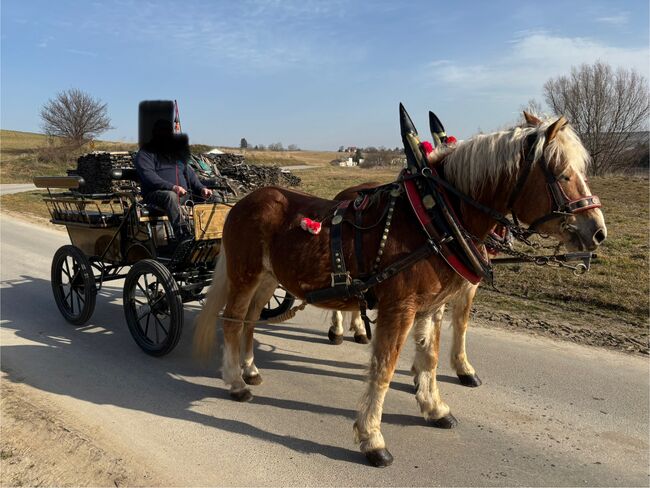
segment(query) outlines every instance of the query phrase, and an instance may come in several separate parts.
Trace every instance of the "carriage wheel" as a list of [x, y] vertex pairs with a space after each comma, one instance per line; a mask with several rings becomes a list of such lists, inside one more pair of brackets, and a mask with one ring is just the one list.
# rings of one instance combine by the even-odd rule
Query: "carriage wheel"
[[90, 319], [95, 307], [97, 291], [92, 267], [88, 258], [80, 249], [72, 245], [65, 245], [58, 249], [53, 258], [51, 269], [51, 284], [55, 301], [63, 317], [70, 323], [76, 325], [83, 325]]
[[260, 318], [263, 320], [267, 320], [278, 316], [289, 310], [295, 304], [295, 297], [280, 285], [275, 291], [273, 295], [260, 314]]
[[180, 339], [183, 323], [183, 305], [178, 285], [167, 268], [155, 260], [145, 259], [133, 265], [126, 277], [123, 295], [123, 303], [125, 315], [129, 329], [136, 343], [148, 354], [155, 356], [162, 356], [172, 351]]

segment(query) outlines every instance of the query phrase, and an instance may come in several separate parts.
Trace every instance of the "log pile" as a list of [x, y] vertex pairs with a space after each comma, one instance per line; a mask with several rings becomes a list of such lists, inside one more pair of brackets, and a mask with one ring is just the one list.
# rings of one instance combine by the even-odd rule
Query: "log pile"
[[246, 164], [244, 156], [234, 154], [227, 153], [223, 154], [203, 154], [203, 158], [209, 160], [219, 171], [222, 175], [238, 182], [239, 190], [245, 194], [257, 188], [270, 185], [289, 186], [299, 186], [301, 182], [300, 178], [294, 175], [290, 172], [276, 167], [251, 165]]
[[[291, 186], [300, 186], [300, 178], [276, 167], [268, 167], [245, 164], [244, 156], [227, 153], [225, 154], [205, 154], [194, 157], [200, 159], [217, 169], [212, 176], [197, 168], [197, 175], [216, 182], [225, 188], [235, 187], [237, 194], [241, 195], [261, 187], [270, 185]], [[134, 168], [133, 160], [136, 153], [124, 152], [102, 152], [96, 151], [83, 155], [78, 158], [76, 170], [67, 171], [69, 175], [77, 175], [84, 178], [86, 184], [79, 190], [86, 194], [115, 192], [126, 185], [135, 185], [135, 183], [111, 180], [111, 170], [118, 168]]]
[[133, 168], [133, 158], [136, 153], [124, 152], [108, 152], [96, 151], [80, 156], [77, 161], [77, 169], [68, 171], [68, 175], [77, 175], [84, 178], [85, 184], [78, 190], [85, 194], [104, 193], [111, 193], [119, 190], [121, 186], [131, 185], [135, 186], [135, 183], [119, 181], [115, 181], [111, 179], [111, 170], [119, 168]]

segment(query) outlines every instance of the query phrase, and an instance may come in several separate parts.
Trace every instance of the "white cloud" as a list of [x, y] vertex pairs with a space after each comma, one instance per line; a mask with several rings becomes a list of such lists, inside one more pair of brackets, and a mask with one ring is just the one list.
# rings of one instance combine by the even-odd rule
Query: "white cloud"
[[496, 94], [511, 93], [518, 98], [522, 95], [534, 96], [538, 95], [544, 82], [549, 78], [568, 73], [572, 67], [584, 63], [593, 63], [599, 60], [610, 64], [614, 67], [634, 68], [648, 78], [648, 61], [650, 52], [648, 47], [632, 48], [623, 48], [607, 45], [594, 39], [578, 37], [574, 38], [553, 36], [545, 32], [526, 32], [521, 34], [512, 41], [504, 54], [490, 63], [465, 64], [446, 60], [436, 60], [429, 64], [429, 68], [436, 80], [441, 81], [462, 90], [487, 91]]
[[616, 15], [606, 16], [596, 18], [596, 21], [599, 22], [614, 25], [624, 25], [628, 23], [629, 19], [629, 14], [626, 12], [622, 12]]

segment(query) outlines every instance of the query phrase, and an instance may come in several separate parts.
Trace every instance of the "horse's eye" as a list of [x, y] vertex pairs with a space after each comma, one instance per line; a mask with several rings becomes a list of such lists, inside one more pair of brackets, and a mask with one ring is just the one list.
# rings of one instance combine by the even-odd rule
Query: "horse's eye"
[[568, 176], [564, 176], [561, 178], [565, 181], [570, 181], [570, 177]]

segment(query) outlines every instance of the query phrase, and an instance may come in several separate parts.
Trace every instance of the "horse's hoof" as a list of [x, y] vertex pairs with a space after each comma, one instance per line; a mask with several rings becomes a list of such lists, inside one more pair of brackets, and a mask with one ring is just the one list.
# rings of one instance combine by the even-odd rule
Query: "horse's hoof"
[[339, 345], [342, 344], [343, 340], [343, 336], [335, 334], [332, 330], [329, 330], [328, 334], [328, 338], [331, 343], [335, 345]]
[[361, 344], [369, 344], [369, 342], [370, 342], [368, 338], [365, 334], [359, 335], [355, 334], [354, 337], [355, 342]]
[[482, 382], [478, 376], [476, 374], [472, 375], [467, 375], [459, 374], [458, 377], [462, 385], [468, 387], [476, 387], [481, 386]]
[[243, 378], [244, 382], [249, 385], [253, 385], [254, 386], [262, 384], [263, 380], [260, 374], [253, 374], [255, 375], [243, 376]]
[[365, 453], [366, 458], [373, 467], [381, 467], [381, 468], [389, 466], [393, 463], [393, 457], [388, 450], [384, 448], [385, 449], [378, 449], [369, 451]]
[[253, 396], [252, 392], [248, 389], [242, 389], [244, 390], [236, 391], [231, 391], [230, 394], [231, 398], [239, 402], [248, 402], [252, 400]]
[[436, 428], [445, 429], [450, 429], [456, 427], [458, 423], [457, 419], [450, 413], [445, 416], [439, 419], [429, 421], [430, 425]]

